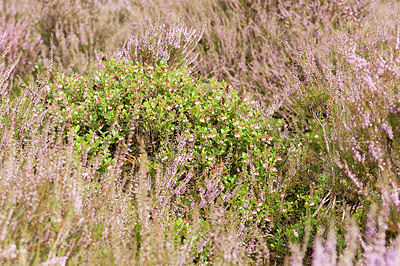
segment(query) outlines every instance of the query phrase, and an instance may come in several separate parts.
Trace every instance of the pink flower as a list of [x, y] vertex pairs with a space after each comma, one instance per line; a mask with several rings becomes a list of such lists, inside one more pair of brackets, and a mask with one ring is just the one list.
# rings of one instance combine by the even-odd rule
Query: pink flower
[[260, 139], [265, 142], [265, 141], [269, 144], [271, 144], [272, 137], [270, 136], [260, 136], [259, 139]]
[[208, 138], [212, 138], [211, 139], [215, 137], [216, 135], [214, 133], [210, 133], [209, 135], [208, 133]]
[[301, 145], [303, 144], [299, 141], [297, 145], [299, 147], [303, 146]]

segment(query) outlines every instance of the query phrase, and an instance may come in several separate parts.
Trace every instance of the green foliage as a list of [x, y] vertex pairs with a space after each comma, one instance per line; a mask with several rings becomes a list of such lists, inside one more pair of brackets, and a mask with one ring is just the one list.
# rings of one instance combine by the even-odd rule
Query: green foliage
[[[163, 63], [157, 66], [134, 64], [120, 60], [105, 61], [88, 75], [69, 77], [59, 74], [51, 88], [48, 98], [59, 105], [58, 115], [75, 133], [76, 149], [82, 152], [90, 149], [89, 156], [94, 156], [101, 153], [104, 157], [103, 168], [114, 164], [118, 143], [130, 143], [125, 165], [132, 165], [138, 170], [136, 163], [141, 153], [140, 143], [135, 135], [144, 140], [144, 146], [149, 159], [148, 164], [150, 172], [171, 163], [171, 158], [176, 158], [190, 150], [191, 157], [184, 167], [201, 173], [193, 185], [207, 188], [207, 175], [221, 178], [221, 183], [217, 183], [211, 188], [221, 192], [227, 206], [232, 211], [236, 212], [250, 225], [257, 225], [262, 231], [274, 233], [268, 241], [271, 249], [275, 250], [280, 254], [286, 254], [288, 241], [293, 239], [293, 229], [300, 235], [308, 219], [316, 210], [325, 192], [322, 179], [312, 179], [308, 170], [288, 180], [282, 180], [278, 169], [283, 169], [283, 158], [290, 141], [281, 139], [279, 131], [284, 127], [283, 121], [264, 117], [253, 99], [247, 95], [240, 96], [228, 83], [190, 77], [188, 69], [172, 69]], [[199, 187], [195, 187], [190, 189], [191, 197], [200, 201], [199, 208], [204, 207], [213, 200], [212, 192], [198, 193]], [[186, 145], [180, 150], [171, 144], [177, 141], [179, 135], [186, 138]], [[291, 146], [291, 153], [301, 152], [299, 141], [295, 141]], [[312, 223], [319, 223], [315, 218]]]
[[[206, 82], [202, 79], [195, 79], [189, 75], [188, 70], [169, 69], [165, 64], [156, 67], [150, 66], [135, 65], [121, 61], [106, 61], [88, 76], [74, 77], [58, 76], [55, 84], [51, 86], [49, 97], [59, 104], [60, 108], [59, 114], [63, 120], [73, 128], [76, 133], [77, 149], [84, 150], [90, 146], [92, 154], [102, 152], [112, 161], [116, 146], [120, 140], [125, 139], [130, 133], [144, 137], [146, 151], [151, 159], [158, 157], [167, 159], [169, 154], [173, 152], [172, 147], [163, 147], [167, 142], [175, 139], [177, 135], [186, 135], [190, 144], [184, 149], [194, 149], [193, 157], [188, 167], [198, 165], [202, 170], [224, 164], [225, 180], [226, 185], [235, 185], [237, 179], [252, 161], [255, 175], [268, 178], [276, 175], [275, 160], [277, 155], [273, 147], [280, 140], [270, 136], [273, 122], [264, 118], [255, 106], [255, 101], [248, 96], [240, 97], [234, 89], [225, 83], [219, 83], [213, 79]], [[132, 156], [136, 158], [139, 154], [138, 144], [134, 139], [130, 148]]]

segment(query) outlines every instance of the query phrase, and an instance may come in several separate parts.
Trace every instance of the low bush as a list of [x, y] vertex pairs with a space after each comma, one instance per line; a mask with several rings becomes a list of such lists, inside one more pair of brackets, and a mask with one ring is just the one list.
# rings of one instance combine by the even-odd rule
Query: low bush
[[[89, 157], [101, 154], [105, 156], [102, 162], [102, 172], [121, 158], [126, 170], [137, 173], [139, 169], [138, 161], [146, 155], [149, 174], [155, 176], [159, 170], [173, 166], [175, 158], [182, 158], [179, 168], [184, 174], [174, 171], [165, 179], [176, 180], [165, 185], [170, 189], [179, 185], [184, 187], [181, 200], [187, 206], [204, 208], [219, 199], [223, 201], [227, 207], [238, 212], [247, 223], [256, 224], [267, 233], [277, 233], [269, 241], [272, 248], [283, 252], [287, 249], [288, 240], [303, 232], [310, 209], [314, 210], [321, 201], [320, 196], [325, 194], [317, 189], [310, 196], [310, 188], [305, 181], [301, 184], [298, 180], [282, 180], [280, 170], [283, 169], [282, 158], [288, 156], [288, 147], [293, 154], [301, 150], [300, 145], [279, 136], [284, 127], [281, 120], [264, 117], [263, 109], [247, 94], [240, 95], [228, 84], [211, 79], [191, 77], [188, 68], [177, 69], [171, 68], [162, 63], [156, 66], [135, 64], [121, 60], [104, 60], [90, 75], [68, 77], [60, 73], [51, 87], [48, 100], [59, 105], [57, 115], [75, 134], [76, 150], [87, 153]], [[316, 179], [313, 184], [325, 181]]]
[[[187, 70], [170, 69], [167, 65], [163, 64], [154, 67], [150, 65], [134, 65], [123, 61], [112, 60], [103, 62], [91, 75], [76, 77], [69, 77], [60, 74], [50, 89], [49, 99], [59, 104], [61, 119], [73, 127], [76, 133], [77, 148], [82, 150], [90, 146], [92, 153], [105, 152], [109, 159], [105, 164], [111, 163], [119, 141], [131, 142], [129, 156], [135, 158], [139, 157], [139, 146], [137, 138], [142, 138], [149, 158], [159, 157], [167, 160], [172, 150], [164, 144], [180, 135], [187, 137], [189, 145], [184, 149], [194, 149], [196, 156], [190, 159], [200, 166], [199, 173], [207, 168], [223, 164], [226, 172], [226, 184], [235, 185], [237, 179], [252, 163], [251, 170], [254, 176], [276, 176], [276, 166], [281, 144], [280, 139], [272, 136], [272, 129], [280, 126], [280, 121], [264, 119], [261, 110], [256, 108], [256, 102], [247, 96], [240, 96], [229, 84], [217, 82], [213, 79], [208, 81], [191, 77]], [[128, 139], [131, 134], [134, 138]]]

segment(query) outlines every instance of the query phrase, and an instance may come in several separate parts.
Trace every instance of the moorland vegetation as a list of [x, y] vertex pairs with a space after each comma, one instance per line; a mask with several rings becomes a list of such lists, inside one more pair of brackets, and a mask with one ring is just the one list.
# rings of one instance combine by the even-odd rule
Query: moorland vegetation
[[268, 0], [191, 1], [137, 0], [47, 0], [2, 0], [0, 12], [0, 213], [0, 264], [73, 265], [77, 264], [128, 265], [188, 264], [325, 265], [400, 265], [400, 202], [399, 198], [400, 166], [400, 57], [399, 3], [387, 0], [282, 1]]

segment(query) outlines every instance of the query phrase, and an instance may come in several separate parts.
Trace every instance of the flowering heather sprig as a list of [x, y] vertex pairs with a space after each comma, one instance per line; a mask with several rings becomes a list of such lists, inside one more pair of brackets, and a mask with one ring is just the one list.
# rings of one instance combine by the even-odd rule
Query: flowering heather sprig
[[223, 177], [223, 172], [225, 163], [221, 163], [221, 164], [216, 166], [209, 172], [208, 176], [204, 181], [205, 185], [205, 189], [204, 187], [199, 187], [201, 201], [199, 204], [199, 208], [203, 208], [207, 206], [207, 205], [215, 200], [223, 190], [223, 186], [220, 182]]
[[[34, 25], [35, 21], [31, 18], [19, 13], [22, 9], [22, 12], [26, 12], [26, 6], [14, 5], [15, 4], [8, 5], [5, 2], [3, 10], [0, 11], [0, 32], [4, 32], [5, 42], [0, 43], [0, 51], [8, 50], [4, 63], [8, 65], [14, 65], [14, 62], [19, 60], [20, 64], [16, 65], [10, 74], [10, 80], [11, 82], [16, 74], [23, 76], [27, 75], [31, 72], [33, 67], [37, 62], [39, 53], [43, 47], [40, 35], [34, 33]], [[5, 66], [0, 64], [0, 69]]]
[[[169, 165], [162, 170], [158, 168], [158, 173], [156, 180], [156, 196], [158, 200], [160, 208], [164, 208], [169, 202], [172, 197], [176, 195], [178, 197], [182, 196], [185, 192], [188, 184], [193, 176], [193, 172], [185, 169], [185, 167], [191, 159], [193, 155], [191, 150], [187, 144], [188, 140], [186, 136], [187, 132], [182, 133], [184, 134], [177, 136], [176, 143], [172, 146], [175, 146], [173, 159], [165, 155], [163, 159], [161, 155], [156, 158], [165, 164], [165, 165]], [[165, 150], [161, 150], [159, 154], [163, 154], [168, 145], [164, 143], [163, 148]], [[165, 159], [169, 161], [164, 161], [165, 156], [168, 159]]]
[[314, 241], [313, 256], [313, 265], [336, 265], [337, 254], [336, 249], [336, 233], [332, 226], [331, 225], [328, 231], [328, 237], [326, 241], [321, 236], [322, 232], [320, 231], [318, 232], [316, 237]]
[[39, 61], [45, 67], [47, 67], [47, 61], [45, 57], [54, 42], [55, 48], [54, 59], [55, 65], [58, 71], [70, 72], [73, 70], [82, 73], [95, 66], [100, 58], [96, 58], [96, 51], [100, 54], [111, 52], [111, 53], [121, 46], [126, 38], [126, 33], [131, 25], [131, 19], [125, 19], [126, 11], [128, 7], [126, 0], [76, 0], [72, 1], [54, 0], [39, 1], [35, 0], [29, 2], [30, 9], [36, 8], [35, 13], [35, 26], [42, 39], [44, 48]]
[[6, 30], [5, 32], [1, 33], [0, 38], [0, 100], [8, 93], [9, 83], [10, 77], [11, 79], [12, 72], [16, 66], [21, 56], [21, 54], [12, 62], [8, 65], [5, 59], [5, 58], [8, 53], [10, 49], [9, 47], [5, 48], [6, 42], [6, 35], [8, 31]]
[[[400, 248], [399, 244], [400, 239], [398, 236], [389, 245], [386, 240], [386, 231], [388, 228], [387, 220], [389, 215], [388, 208], [378, 210], [374, 204], [369, 211], [365, 230], [364, 237], [361, 237], [359, 230], [355, 222], [352, 218], [347, 221], [345, 237], [346, 241], [346, 247], [341, 254], [337, 254], [336, 247], [336, 234], [332, 226], [329, 230], [327, 240], [324, 240], [320, 234], [314, 239], [313, 265], [353, 265], [355, 259], [359, 264], [372, 265], [397, 265], [400, 261]], [[363, 257], [356, 259], [357, 250]], [[363, 248], [359, 250], [359, 244]]]
[[182, 18], [180, 18], [169, 28], [167, 30], [165, 25], [161, 23], [159, 16], [158, 19], [154, 24], [149, 24], [136, 35], [136, 37], [130, 36], [124, 46], [122, 52], [122, 56], [127, 60], [140, 63], [153, 65], [158, 64], [162, 61], [171, 67], [189, 66], [196, 58], [192, 53], [202, 36], [204, 31], [204, 26], [199, 32], [193, 29], [189, 29], [185, 26]]
[[[1, 56], [0, 61], [0, 99], [4, 97], [8, 92], [7, 90], [9, 83], [9, 79], [12, 72], [18, 62], [19, 59], [21, 55], [9, 66], [7, 66], [5, 61], [4, 59], [8, 52], [10, 48], [6, 48], [8, 49], [0, 49]], [[0, 39], [0, 47], [4, 45], [5, 45], [5, 43], [6, 39], [5, 39], [7, 31], [6, 31], [1, 34]]]

